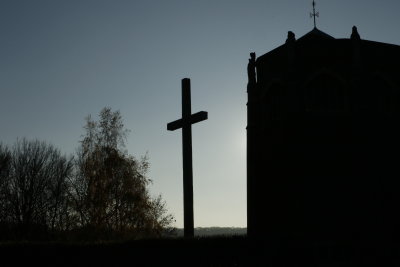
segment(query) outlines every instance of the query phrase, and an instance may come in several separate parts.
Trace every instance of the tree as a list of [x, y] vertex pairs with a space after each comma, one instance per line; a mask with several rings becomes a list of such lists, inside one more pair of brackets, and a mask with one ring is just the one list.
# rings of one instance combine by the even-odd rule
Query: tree
[[10, 152], [7, 147], [6, 147], [1, 144], [0, 145], [0, 224], [3, 224], [8, 222], [9, 218], [8, 219], [9, 213], [9, 202], [7, 198], [7, 187], [9, 179], [10, 164], [11, 160], [11, 156]]
[[65, 220], [67, 204], [67, 180], [71, 173], [72, 169], [72, 159], [68, 159], [61, 155], [60, 151], [45, 142], [22, 140], [17, 141], [11, 149], [0, 147], [0, 177], [1, 219], [7, 223], [17, 227], [19, 236], [25, 238], [38, 234], [43, 238], [43, 232], [59, 230], [63, 230]]
[[77, 155], [76, 164], [77, 168], [75, 178], [72, 183], [74, 208], [81, 226], [97, 232], [130, 235], [130, 236], [147, 235], [160, 235], [163, 230], [171, 226], [173, 219], [172, 215], [168, 214], [160, 196], [154, 199], [149, 195], [148, 186], [152, 181], [146, 176], [149, 166], [147, 157], [143, 157], [139, 160], [128, 154], [125, 148], [126, 137], [129, 131], [125, 129], [119, 110], [114, 112], [109, 108], [103, 108], [99, 115], [99, 121], [93, 121], [90, 116], [86, 118], [85, 132]]

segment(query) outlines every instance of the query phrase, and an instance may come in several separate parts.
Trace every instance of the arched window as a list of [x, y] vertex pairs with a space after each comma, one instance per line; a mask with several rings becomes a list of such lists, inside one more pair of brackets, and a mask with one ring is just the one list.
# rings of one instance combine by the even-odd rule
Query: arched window
[[346, 107], [346, 99], [345, 88], [342, 82], [338, 79], [331, 75], [323, 73], [315, 77], [308, 82], [305, 86], [304, 98], [305, 108], [306, 112], [325, 113], [329, 113], [344, 112]]

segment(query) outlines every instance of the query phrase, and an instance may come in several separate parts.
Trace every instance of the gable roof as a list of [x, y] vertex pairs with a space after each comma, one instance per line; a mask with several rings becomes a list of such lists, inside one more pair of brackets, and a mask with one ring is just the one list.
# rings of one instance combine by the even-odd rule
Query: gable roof
[[298, 39], [298, 40], [313, 39], [335, 39], [335, 38], [329, 35], [315, 27], [315, 28], [303, 36]]

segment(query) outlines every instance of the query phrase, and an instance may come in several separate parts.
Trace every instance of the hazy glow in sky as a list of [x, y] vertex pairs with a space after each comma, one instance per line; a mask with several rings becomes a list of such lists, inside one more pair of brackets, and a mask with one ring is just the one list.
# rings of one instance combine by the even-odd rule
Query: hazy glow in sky
[[[202, 110], [208, 111], [209, 119], [193, 126], [194, 194], [195, 226], [246, 226], [246, 161], [245, 148], [247, 63], [250, 51], [261, 55], [284, 43], [289, 29], [299, 38], [312, 29], [313, 23], [309, 16], [312, 0], [180, 0], [139, 0], [135, 1], [121, 0], [1, 0], [0, 8], [0, 141], [11, 144], [19, 137], [37, 138], [52, 143], [67, 153], [73, 153], [83, 132], [84, 118], [89, 114], [96, 115], [105, 105], [121, 111], [126, 127], [132, 131], [128, 139], [128, 151], [135, 156], [149, 154], [153, 184], [151, 190], [154, 195], [161, 193], [176, 218], [178, 228], [183, 226], [183, 211], [181, 137], [180, 131], [168, 132], [165, 125], [181, 116], [181, 78], [190, 77], [192, 85], [192, 113]], [[400, 44], [400, 37], [398, 33], [400, 0], [377, 0], [317, 0], [317, 10], [320, 14], [317, 24], [318, 28], [337, 38], [350, 38], [352, 25], [357, 25], [362, 39]]]

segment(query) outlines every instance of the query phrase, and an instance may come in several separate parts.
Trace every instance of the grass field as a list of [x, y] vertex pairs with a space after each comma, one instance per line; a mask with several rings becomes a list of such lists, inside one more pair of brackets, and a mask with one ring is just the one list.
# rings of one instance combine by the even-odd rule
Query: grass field
[[0, 266], [146, 266], [378, 266], [400, 266], [399, 255], [400, 251], [397, 246], [350, 246], [316, 246], [292, 243], [276, 245], [260, 242], [252, 242], [245, 236], [222, 236], [218, 237], [206, 237], [189, 239], [177, 238], [169, 239], [139, 240], [116, 243], [111, 242], [105, 243], [32, 243], [28, 242], [10, 243], [4, 243], [0, 245], [0, 251], [1, 259]]

